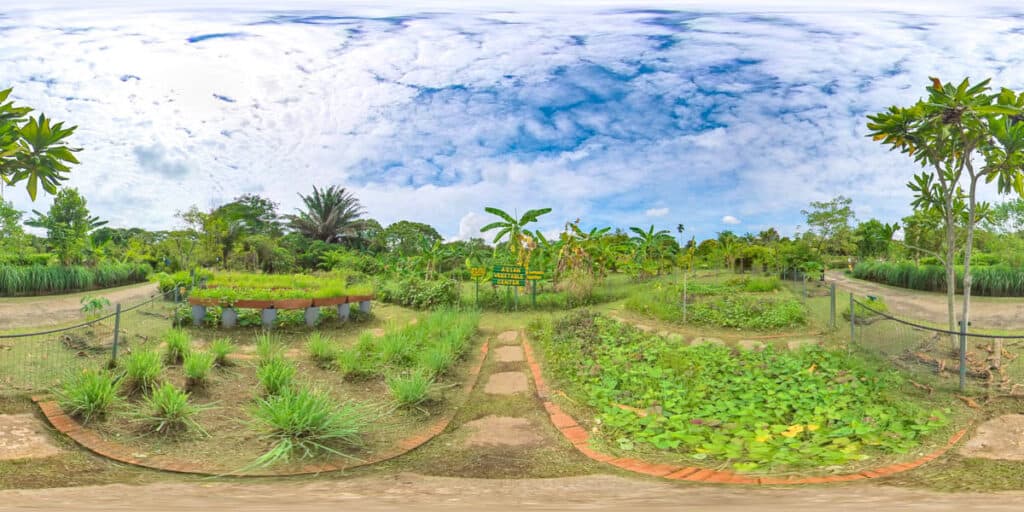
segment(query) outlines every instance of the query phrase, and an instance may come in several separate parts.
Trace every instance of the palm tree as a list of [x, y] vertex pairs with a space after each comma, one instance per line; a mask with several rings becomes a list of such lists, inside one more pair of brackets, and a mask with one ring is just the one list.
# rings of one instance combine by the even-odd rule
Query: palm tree
[[519, 264], [524, 264], [522, 257], [524, 250], [528, 256], [528, 249], [524, 246], [533, 240], [523, 226], [537, 221], [540, 216], [551, 212], [552, 208], [545, 208], [529, 210], [517, 219], [501, 209], [486, 206], [485, 211], [499, 217], [501, 220], [489, 224], [481, 228], [480, 232], [486, 232], [498, 228], [498, 232], [493, 240], [495, 244], [507, 237], [510, 251], [514, 260]]
[[297, 214], [285, 216], [291, 228], [307, 237], [328, 242], [339, 242], [357, 238], [362, 224], [360, 217], [365, 211], [356, 197], [344, 188], [332, 186], [325, 189], [319, 189], [314, 185], [312, 195], [299, 194], [305, 205], [305, 211], [297, 210]]

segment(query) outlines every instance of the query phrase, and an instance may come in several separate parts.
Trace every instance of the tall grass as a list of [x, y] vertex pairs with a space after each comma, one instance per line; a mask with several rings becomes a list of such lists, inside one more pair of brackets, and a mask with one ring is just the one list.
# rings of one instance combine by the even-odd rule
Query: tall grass
[[276, 395], [282, 393], [291, 386], [296, 372], [296, 368], [292, 362], [280, 355], [276, 355], [262, 362], [257, 371], [257, 377], [267, 395]]
[[214, 365], [216, 357], [213, 353], [207, 352], [189, 352], [184, 358], [182, 368], [186, 378], [186, 388], [191, 389], [200, 388], [206, 384], [210, 373]]
[[71, 291], [86, 290], [96, 287], [104, 288], [145, 281], [152, 269], [146, 264], [114, 263], [105, 263], [93, 268], [78, 266], [62, 266], [36, 265], [23, 266], [9, 265], [0, 265], [0, 295], [24, 295], [71, 292]]
[[125, 371], [124, 381], [130, 392], [147, 392], [155, 388], [160, 379], [163, 366], [160, 354], [152, 350], [138, 350], [131, 353], [121, 360]]
[[173, 329], [165, 333], [164, 338], [166, 344], [165, 355], [165, 361], [169, 364], [178, 364], [182, 362], [187, 354], [191, 351], [191, 339], [189, 333], [180, 329]]
[[227, 357], [237, 349], [230, 338], [219, 338], [210, 343], [208, 350], [214, 357], [214, 365], [220, 367], [230, 366], [231, 362]]
[[313, 332], [307, 338], [307, 349], [311, 357], [318, 366], [326, 368], [334, 364], [337, 353], [337, 350], [331, 338], [319, 332]]
[[166, 382], [144, 398], [141, 411], [135, 415], [154, 432], [167, 434], [191, 430], [203, 431], [194, 418], [203, 409], [189, 402], [189, 394]]
[[260, 366], [266, 362], [278, 357], [283, 356], [284, 350], [284, 344], [280, 337], [274, 334], [268, 333], [262, 333], [256, 336], [256, 351]]
[[104, 416], [115, 405], [119, 402], [118, 393], [121, 381], [116, 379], [111, 373], [104, 371], [86, 370], [70, 374], [55, 392], [59, 404], [66, 413], [79, 418], [85, 423]]
[[395, 401], [399, 406], [410, 407], [420, 404], [426, 400], [429, 392], [434, 383], [433, 378], [425, 371], [420, 370], [408, 373], [389, 376], [386, 381], [387, 385], [392, 396]]
[[[946, 292], [946, 276], [944, 267], [936, 265], [916, 265], [911, 262], [894, 263], [877, 261], [867, 261], [856, 264], [853, 273], [854, 277], [892, 286], [925, 291]], [[1017, 297], [1024, 296], [1024, 268], [1017, 268], [1006, 265], [972, 266], [972, 294], [982, 296], [1010, 296]], [[963, 284], [963, 268], [959, 265], [956, 269], [956, 285], [958, 294], [962, 292]]]

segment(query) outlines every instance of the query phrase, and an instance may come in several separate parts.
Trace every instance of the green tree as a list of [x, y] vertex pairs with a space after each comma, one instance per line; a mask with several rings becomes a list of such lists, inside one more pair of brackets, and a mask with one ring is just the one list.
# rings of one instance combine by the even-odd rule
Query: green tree
[[1020, 235], [1024, 234], [1024, 199], [1020, 198], [1015, 198], [1010, 200], [1004, 201], [992, 206], [988, 216], [982, 223], [983, 227], [989, 230], [1002, 234]]
[[344, 188], [332, 186], [325, 189], [319, 189], [314, 185], [312, 195], [299, 195], [305, 206], [305, 210], [298, 210], [296, 214], [285, 216], [291, 228], [310, 238], [333, 243], [356, 243], [361, 227], [360, 217], [365, 212], [358, 199]]
[[281, 229], [278, 219], [276, 203], [268, 199], [255, 194], [245, 194], [236, 198], [232, 201], [215, 209], [210, 214], [223, 218], [228, 225], [232, 225], [235, 231], [248, 235], [263, 235], [273, 237], [281, 236]]
[[443, 237], [430, 225], [418, 222], [403, 220], [391, 224], [383, 231], [382, 235], [388, 250], [406, 256], [410, 256], [417, 253], [424, 248], [422, 241], [427, 240], [427, 246], [443, 241]]
[[815, 234], [819, 239], [818, 249], [823, 253], [837, 255], [850, 255], [856, 247], [851, 224], [854, 220], [854, 213], [852, 207], [852, 199], [842, 196], [838, 196], [829, 201], [810, 203], [810, 209], [800, 211], [805, 216], [809, 231]]
[[7, 101], [12, 89], [0, 90], [0, 177], [7, 185], [26, 181], [26, 188], [30, 197], [34, 202], [40, 185], [47, 193], [56, 194], [59, 183], [67, 179], [71, 165], [79, 163], [74, 155], [79, 149], [69, 147], [65, 140], [71, 136], [77, 127], [64, 128], [62, 121], [54, 123], [43, 114], [35, 118], [27, 116], [32, 112], [31, 108], [14, 106], [13, 102]]
[[857, 254], [861, 257], [875, 257], [884, 256], [888, 253], [891, 242], [896, 231], [899, 230], [899, 224], [894, 223], [890, 224], [884, 223], [876, 219], [870, 219], [870, 220], [859, 223], [853, 232], [857, 247]]
[[[929, 97], [909, 107], [892, 106], [885, 112], [869, 116], [868, 128], [873, 139], [907, 154], [925, 169], [909, 185], [915, 195], [913, 206], [937, 209], [942, 212], [946, 226], [948, 251], [946, 265], [948, 278], [953, 264], [952, 252], [955, 245], [956, 201], [964, 201], [967, 215], [963, 248], [964, 257], [963, 300], [960, 320], [965, 327], [970, 322], [971, 274], [971, 258], [975, 225], [984, 217], [988, 205], [977, 201], [977, 190], [980, 184], [996, 182], [998, 191], [1005, 194], [1013, 192], [1024, 197], [1024, 118], [1024, 96], [1004, 87], [998, 94], [990, 94], [989, 79], [972, 86], [966, 77], [958, 86], [931, 77], [932, 85], [926, 88]], [[951, 307], [950, 322], [952, 327], [953, 312]], [[966, 181], [967, 192], [962, 190]]]
[[72, 264], [81, 261], [83, 252], [87, 247], [88, 235], [94, 229], [107, 223], [90, 215], [85, 198], [81, 196], [75, 188], [64, 188], [57, 193], [49, 210], [45, 214], [37, 210], [33, 210], [36, 218], [25, 221], [27, 225], [46, 229], [48, 242], [63, 264]]

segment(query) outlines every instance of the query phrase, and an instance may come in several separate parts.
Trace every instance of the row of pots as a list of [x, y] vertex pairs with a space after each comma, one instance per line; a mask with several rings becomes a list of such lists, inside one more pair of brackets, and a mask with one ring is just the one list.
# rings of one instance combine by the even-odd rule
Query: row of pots
[[[337, 310], [339, 320], [343, 322], [349, 320], [351, 304], [357, 304], [361, 313], [370, 314], [371, 301], [367, 297], [366, 300], [347, 302], [333, 305]], [[221, 316], [221, 325], [226, 328], [231, 328], [237, 326], [238, 310], [234, 307], [224, 307]], [[271, 328], [277, 315], [277, 311], [284, 308], [267, 307], [262, 309], [260, 316], [262, 325], [267, 328]], [[192, 319], [194, 325], [202, 325], [206, 316], [207, 305], [199, 304], [192, 304]], [[320, 314], [320, 306], [305, 306], [305, 324], [310, 327], [315, 326]]]
[[[242, 308], [265, 309], [269, 308], [282, 309], [301, 309], [312, 307], [335, 306], [348, 303], [360, 303], [372, 300], [373, 295], [363, 295], [361, 296], [349, 296], [325, 298], [315, 298], [260, 300], [241, 299], [234, 301], [233, 307]], [[222, 304], [221, 299], [213, 298], [199, 298], [189, 297], [189, 304], [195, 306], [218, 306]]]

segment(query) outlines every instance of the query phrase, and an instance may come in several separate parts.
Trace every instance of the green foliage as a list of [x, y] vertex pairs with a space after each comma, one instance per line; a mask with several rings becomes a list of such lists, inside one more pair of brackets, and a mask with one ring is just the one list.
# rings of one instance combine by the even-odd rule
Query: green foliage
[[[883, 370], [856, 356], [819, 347], [806, 347], [798, 351], [779, 351], [770, 346], [763, 351], [741, 351], [718, 345], [683, 346], [601, 317], [580, 317], [571, 321], [534, 327], [535, 338], [540, 341], [557, 377], [573, 384], [570, 388], [597, 413], [600, 423], [598, 435], [627, 449], [636, 445], [682, 454], [692, 459], [731, 463], [735, 469], [747, 471], [781, 466], [804, 467], [831, 466], [865, 459], [878, 454], [907, 453], [919, 446], [922, 437], [947, 423], [943, 412], [927, 409], [900, 392], [905, 384], [897, 372]], [[619, 405], [649, 411], [644, 417]]]
[[[686, 284], [687, 306], [686, 322], [698, 325], [759, 330], [776, 330], [806, 324], [807, 312], [802, 303], [789, 295], [775, 292], [779, 287], [779, 280], [774, 277], [740, 277], [721, 283], [691, 282]], [[683, 319], [683, 284], [658, 283], [631, 296], [625, 303], [627, 309], [665, 321], [681, 323]]]
[[125, 372], [124, 378], [125, 386], [132, 392], [147, 392], [155, 388], [160, 379], [160, 375], [163, 369], [162, 358], [158, 352], [151, 350], [135, 350], [120, 360]]
[[[888, 312], [887, 304], [881, 298], [877, 297], [873, 299], [869, 297], [857, 297], [855, 307], [855, 322], [862, 323], [869, 322], [879, 317], [879, 314], [883, 314]], [[844, 306], [842, 313], [842, 317], [847, 320], [850, 320], [850, 307], [848, 303]]]
[[339, 403], [327, 393], [304, 388], [286, 389], [281, 393], [258, 399], [252, 414], [254, 421], [253, 425], [265, 438], [273, 443], [272, 448], [253, 463], [258, 466], [267, 466], [290, 459], [296, 455], [300, 458], [309, 458], [326, 453], [345, 456], [340, 450], [346, 447], [357, 447], [363, 444], [363, 433], [373, 419], [373, 415], [364, 407], [352, 401]]
[[80, 149], [67, 146], [66, 139], [72, 135], [77, 127], [64, 127], [62, 122], [54, 123], [42, 113], [36, 119], [28, 115], [32, 112], [32, 108], [15, 106], [13, 101], [7, 101], [12, 89], [0, 90], [0, 176], [8, 185], [26, 181], [26, 188], [30, 198], [35, 201], [40, 186], [50, 194], [56, 193], [58, 184], [66, 179], [71, 165], [79, 163], [74, 154]]
[[355, 348], [340, 350], [337, 353], [335, 363], [339, 371], [345, 379], [354, 380], [364, 379], [378, 374], [380, 370], [376, 362], [372, 348], [369, 350]]
[[434, 384], [433, 379], [427, 371], [414, 371], [412, 372], [389, 376], [386, 380], [387, 385], [393, 398], [398, 405], [404, 407], [410, 407], [418, 405], [426, 400], [429, 392]]
[[807, 312], [804, 306], [795, 298], [767, 297], [759, 297], [747, 295], [735, 295], [731, 296], [721, 296], [691, 304], [688, 311], [688, 321], [695, 324], [745, 329], [768, 330], [799, 326], [806, 323]]
[[771, 292], [780, 289], [780, 283], [778, 278], [773, 276], [763, 277], [755, 277], [748, 277], [743, 283], [744, 290], [748, 292], [759, 293]]
[[80, 311], [88, 316], [95, 318], [100, 316], [104, 310], [110, 306], [110, 301], [104, 297], [95, 297], [87, 295], [80, 299], [81, 308]]
[[[937, 265], [916, 265], [910, 262], [892, 263], [877, 261], [865, 261], [857, 264], [854, 268], [853, 275], [858, 278], [898, 287], [927, 291], [945, 291], [946, 283], [945, 268]], [[1016, 268], [1001, 264], [989, 266], [980, 266], [972, 269], [973, 294], [985, 296], [1008, 296], [1019, 297], [1024, 296], [1024, 268]], [[956, 267], [956, 283], [958, 291], [962, 291], [963, 267]]]
[[191, 389], [203, 386], [207, 381], [209, 374], [215, 364], [216, 356], [213, 352], [204, 352], [192, 351], [185, 355], [182, 367], [186, 378], [186, 387]]
[[337, 349], [332, 339], [318, 331], [310, 334], [307, 338], [307, 342], [306, 346], [311, 358], [321, 367], [328, 367], [333, 364], [337, 356]]
[[428, 280], [420, 276], [410, 275], [398, 279], [382, 280], [377, 283], [377, 298], [383, 301], [417, 309], [433, 309], [454, 306], [459, 302], [459, 284], [454, 280], [442, 277], [434, 280]]
[[69, 375], [55, 391], [59, 405], [67, 414], [81, 419], [84, 424], [96, 419], [101, 418], [119, 402], [118, 393], [121, 381], [107, 371], [84, 370]]
[[[153, 274], [150, 278], [151, 281], [157, 282], [161, 293], [167, 293], [172, 291], [178, 287], [183, 287], [190, 288], [193, 283], [193, 275], [188, 271], [180, 271], [172, 274], [162, 272]], [[213, 272], [198, 268], [195, 272], [195, 278], [197, 282], [207, 280], [213, 277]]]
[[357, 237], [361, 225], [360, 218], [364, 211], [358, 199], [344, 188], [332, 186], [325, 189], [319, 189], [314, 185], [312, 194], [308, 196], [300, 194], [306, 210], [299, 210], [297, 214], [285, 216], [291, 228], [310, 238], [327, 242], [350, 242]]
[[191, 338], [188, 332], [180, 329], [173, 329], [166, 332], [163, 337], [166, 344], [165, 355], [165, 361], [169, 364], [178, 364], [182, 362], [187, 354], [191, 352]]
[[214, 358], [214, 365], [220, 367], [231, 366], [231, 361], [227, 358], [231, 353], [235, 352], [236, 348], [233, 341], [229, 338], [219, 338], [211, 342], [208, 348], [210, 354], [212, 354]]
[[96, 287], [105, 288], [145, 281], [151, 270], [147, 264], [105, 263], [91, 269], [79, 266], [50, 266], [40, 265], [22, 266], [0, 265], [0, 295], [26, 295], [70, 292], [80, 290], [88, 290]]
[[33, 209], [37, 217], [26, 221], [26, 225], [47, 229], [47, 240], [64, 265], [80, 262], [83, 254], [88, 245], [88, 233], [94, 229], [107, 223], [91, 216], [86, 205], [86, 201], [75, 188], [64, 188], [57, 193], [49, 210], [45, 214]]
[[270, 360], [278, 357], [282, 357], [284, 352], [284, 346], [280, 337], [275, 334], [265, 332], [256, 336], [256, 352], [258, 360], [261, 365]]
[[257, 377], [260, 383], [267, 395], [278, 395], [291, 386], [296, 372], [296, 367], [291, 361], [280, 355], [276, 355], [262, 361], [257, 370]]
[[141, 410], [136, 416], [154, 432], [164, 434], [178, 433], [191, 430], [205, 433], [194, 417], [203, 409], [189, 402], [189, 394], [177, 388], [172, 384], [168, 382], [157, 388], [148, 395], [144, 397]]
[[439, 344], [421, 352], [418, 357], [417, 364], [419, 367], [431, 375], [435, 376], [444, 374], [457, 358], [458, 354], [455, 351], [456, 347], [453, 347], [447, 344]]

